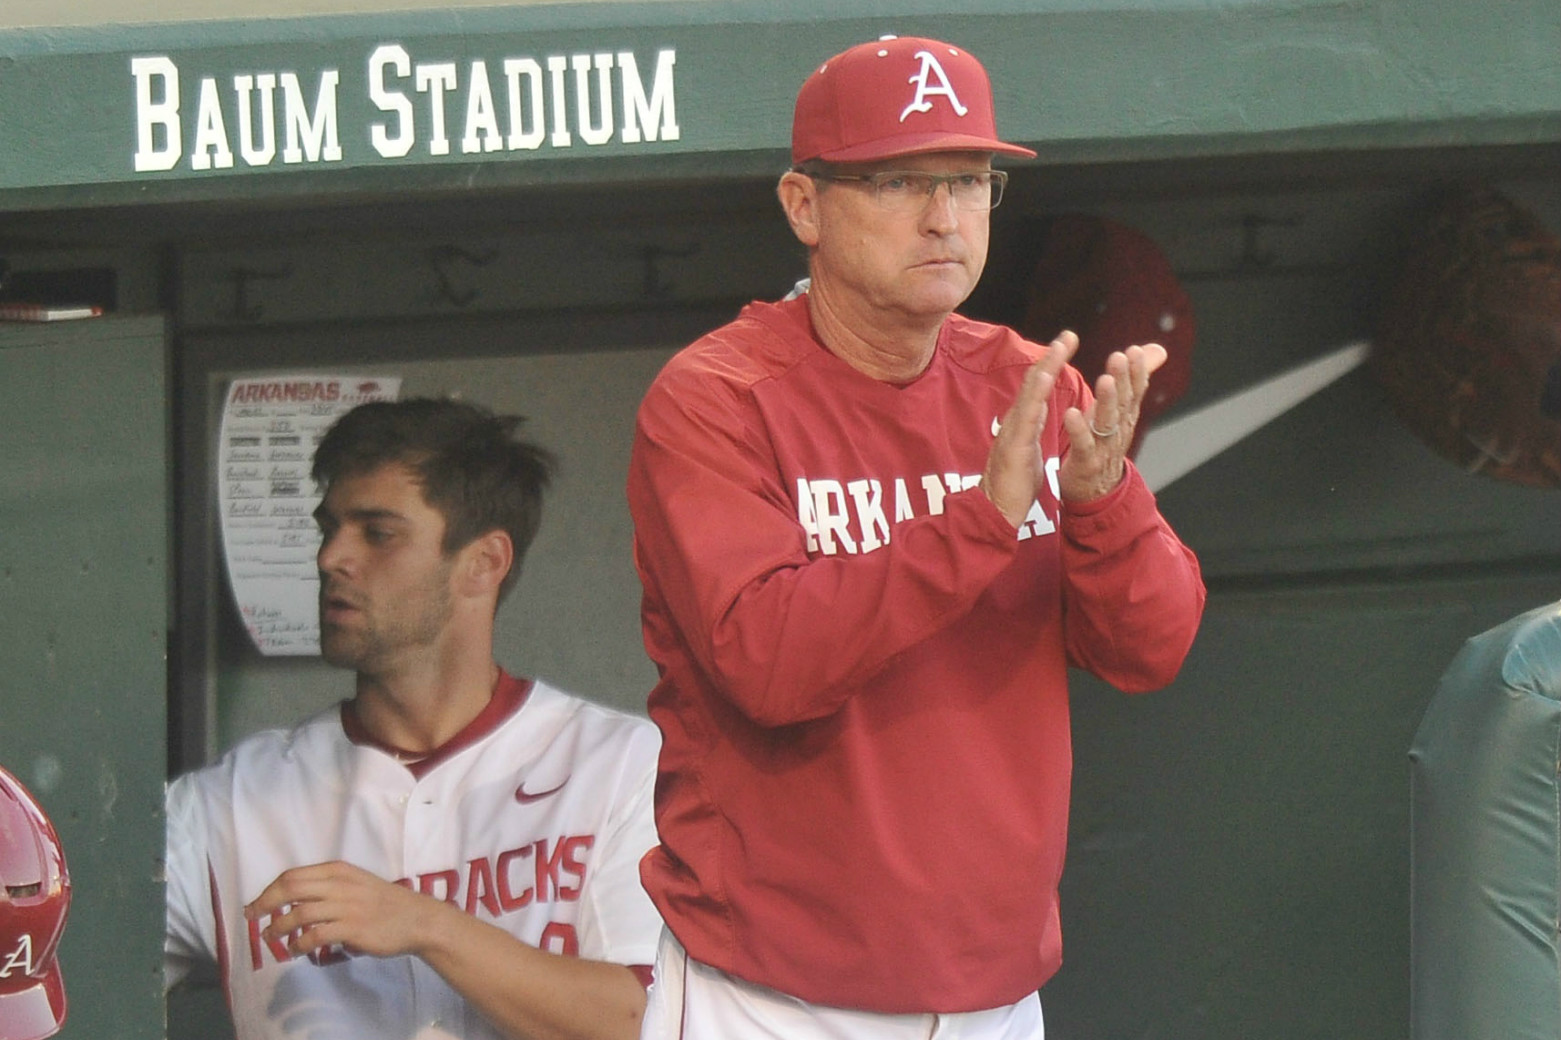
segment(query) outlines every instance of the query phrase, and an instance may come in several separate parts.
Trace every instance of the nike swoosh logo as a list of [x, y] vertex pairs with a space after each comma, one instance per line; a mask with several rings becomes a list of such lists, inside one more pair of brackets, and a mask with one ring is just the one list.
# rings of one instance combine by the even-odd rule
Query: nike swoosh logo
[[1298, 405], [1362, 364], [1370, 353], [1370, 343], [1363, 341], [1353, 343], [1237, 392], [1179, 418], [1152, 426], [1147, 432], [1134, 461], [1150, 489], [1157, 492]]
[[530, 804], [546, 798], [556, 793], [567, 784], [569, 778], [567, 775], [564, 780], [554, 787], [540, 792], [530, 792], [526, 791], [524, 783], [517, 787], [515, 794], [515, 800], [521, 804]]

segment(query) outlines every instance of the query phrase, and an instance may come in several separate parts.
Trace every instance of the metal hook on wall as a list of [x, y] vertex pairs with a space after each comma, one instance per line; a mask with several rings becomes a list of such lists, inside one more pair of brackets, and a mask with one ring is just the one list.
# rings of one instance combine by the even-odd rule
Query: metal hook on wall
[[251, 282], [262, 280], [279, 280], [291, 277], [294, 271], [293, 265], [285, 264], [275, 268], [259, 268], [237, 267], [230, 270], [229, 276], [234, 285], [232, 317], [240, 321], [256, 321], [264, 314], [264, 305], [250, 302], [249, 292]]
[[1243, 271], [1262, 270], [1272, 266], [1277, 256], [1274, 250], [1262, 248], [1259, 244], [1259, 237], [1264, 229], [1276, 227], [1296, 227], [1299, 223], [1299, 218], [1274, 218], [1252, 213], [1248, 213], [1241, 216], [1242, 240], [1241, 251], [1237, 260], [1237, 269]]
[[469, 285], [457, 289], [451, 268], [458, 262], [475, 267], [486, 267], [498, 258], [498, 249], [491, 249], [478, 253], [456, 245], [447, 244], [429, 248], [425, 254], [435, 276], [439, 296], [454, 306], [466, 307], [480, 295], [479, 289]]
[[692, 256], [699, 252], [700, 246], [697, 242], [682, 247], [670, 248], [654, 245], [648, 245], [641, 248], [640, 254], [643, 265], [643, 294], [650, 299], [664, 299], [671, 295], [673, 288], [672, 284], [662, 278], [658, 262], [663, 258], [684, 259]]
[[1540, 409], [1542, 414], [1551, 418], [1561, 419], [1561, 360], [1557, 360], [1548, 369], [1545, 382], [1540, 401]]

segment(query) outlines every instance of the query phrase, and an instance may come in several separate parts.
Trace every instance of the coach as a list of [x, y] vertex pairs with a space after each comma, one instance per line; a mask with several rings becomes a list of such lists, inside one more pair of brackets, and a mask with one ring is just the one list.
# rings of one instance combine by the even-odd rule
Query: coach
[[1066, 668], [1081, 666], [1128, 692], [1158, 688], [1175, 677], [1201, 620], [1204, 592], [1196, 559], [1168, 527], [1126, 453], [1161, 346], [1149, 344], [1114, 354], [1092, 390], [1067, 363], [1079, 342], [1068, 332], [1046, 347], [954, 314], [976, 284], [986, 260], [989, 218], [1006, 184], [992, 157], [1035, 154], [997, 138], [987, 72], [967, 51], [932, 39], [884, 38], [831, 57], [804, 82], [795, 104], [791, 168], [778, 182], [780, 206], [808, 255], [810, 280], [782, 303], [757, 303], [681, 352], [661, 371], [640, 407], [628, 484], [647, 649], [661, 671], [648, 708], [663, 735], [655, 809], [660, 840], [641, 873], [666, 922], [644, 1038], [1041, 1038], [1038, 990], [1061, 963], [1057, 886], [1063, 866], [1071, 765]]

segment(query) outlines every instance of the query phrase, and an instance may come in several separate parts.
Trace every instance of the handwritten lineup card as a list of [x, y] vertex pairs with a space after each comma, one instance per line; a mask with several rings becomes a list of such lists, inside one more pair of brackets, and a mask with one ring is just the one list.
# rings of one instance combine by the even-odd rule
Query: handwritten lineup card
[[225, 560], [236, 607], [255, 647], [264, 655], [309, 655], [319, 653], [317, 552], [320, 541], [312, 513], [321, 499], [309, 474], [317, 441], [338, 417], [361, 403], [397, 398], [401, 378], [298, 374], [234, 380], [226, 393], [220, 431], [218, 488]]

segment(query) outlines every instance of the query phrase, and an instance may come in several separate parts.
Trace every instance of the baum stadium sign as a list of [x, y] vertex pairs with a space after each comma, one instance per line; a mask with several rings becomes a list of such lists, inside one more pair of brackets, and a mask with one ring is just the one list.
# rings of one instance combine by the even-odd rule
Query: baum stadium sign
[[[131, 56], [128, 72], [134, 88], [135, 142], [131, 165], [136, 173], [171, 171], [182, 164], [197, 172], [255, 169], [281, 164], [403, 160], [416, 153], [430, 157], [592, 148], [616, 142], [627, 146], [679, 140], [675, 48], [659, 48], [644, 61], [632, 50], [504, 56], [495, 60], [414, 56], [403, 43], [379, 43], [354, 69], [328, 67], [304, 77], [289, 69], [243, 70], [227, 75], [190, 76], [169, 54]], [[371, 112], [367, 125], [344, 125], [343, 111]], [[369, 102], [346, 108], [340, 101], [344, 89]]]
[[[851, 45], [887, 33], [926, 35], [960, 43], [980, 55], [991, 73], [1003, 137], [1041, 148], [1043, 165], [1349, 149], [1561, 142], [1561, 24], [1554, 0], [1514, 0], [1513, 18], [1479, 21], [1453, 0], [1434, 0], [1439, 18], [1399, 19], [1397, 0], [1200, 0], [1096, 6], [1035, 0], [901, 0], [889, 16], [877, 0], [667, 0], [660, 2], [542, 0], [390, 12], [49, 28], [6, 28], [10, 8], [0, 0], [0, 211], [167, 201], [511, 186], [540, 183], [641, 184], [665, 178], [775, 177], [785, 166], [794, 93], [818, 61]], [[267, 8], [263, 0], [227, 0], [235, 11]], [[1122, 77], [1123, 57], [1143, 75]]]
[[779, 35], [797, 36], [785, 23], [742, 27], [743, 49], [732, 46], [740, 28], [724, 22], [626, 24], [624, 15], [659, 17], [683, 6], [591, 3], [477, 9], [34, 30], [0, 28], [0, 210], [90, 204], [414, 188], [646, 180], [689, 170], [687, 156], [699, 156], [699, 175], [731, 173], [726, 157], [741, 154], [758, 170], [780, 169], [789, 127], [790, 101], [814, 58], [835, 45], [833, 38], [796, 52], [777, 45]]

